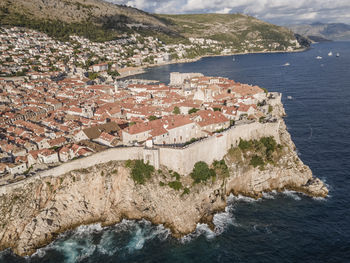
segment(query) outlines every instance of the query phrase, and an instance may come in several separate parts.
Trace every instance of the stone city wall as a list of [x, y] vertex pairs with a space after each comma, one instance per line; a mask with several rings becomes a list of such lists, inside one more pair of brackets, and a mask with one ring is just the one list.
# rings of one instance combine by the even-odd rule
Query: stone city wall
[[71, 161], [51, 169], [40, 172], [30, 178], [11, 184], [0, 187], [0, 195], [22, 183], [28, 183], [32, 180], [48, 176], [59, 176], [74, 170], [86, 168], [111, 161], [119, 161], [143, 159], [153, 165], [158, 169], [161, 164], [181, 174], [186, 175], [191, 172], [195, 163], [199, 161], [203, 161], [210, 164], [215, 160], [221, 160], [232, 146], [235, 147], [238, 145], [240, 138], [245, 140], [256, 139], [266, 136], [274, 136], [277, 142], [280, 143], [279, 134], [279, 129], [280, 121], [273, 123], [253, 123], [236, 125], [226, 131], [194, 143], [184, 148], [178, 148], [164, 147], [149, 149], [141, 147], [128, 147], [114, 148], [83, 158]]
[[195, 163], [199, 161], [203, 161], [210, 165], [215, 160], [221, 160], [227, 153], [231, 146], [236, 147], [241, 139], [249, 140], [252, 139], [257, 139], [266, 136], [273, 136], [279, 144], [280, 141], [279, 136], [279, 128], [280, 122], [270, 123], [263, 124], [257, 123], [245, 124], [233, 127], [227, 131], [213, 136], [192, 144], [183, 149], [179, 148], [175, 148], [163, 147], [159, 149], [160, 164], [165, 166], [181, 174], [189, 174], [192, 170]]

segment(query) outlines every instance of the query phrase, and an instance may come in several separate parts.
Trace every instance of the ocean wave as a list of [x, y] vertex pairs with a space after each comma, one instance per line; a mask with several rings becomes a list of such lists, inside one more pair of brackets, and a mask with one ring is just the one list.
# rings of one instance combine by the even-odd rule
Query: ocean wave
[[141, 220], [141, 221], [136, 223], [136, 222], [132, 224], [133, 226], [133, 231], [132, 236], [133, 236], [129, 242], [126, 246], [129, 252], [133, 252], [133, 251], [142, 249], [143, 248], [146, 241], [151, 240], [157, 238], [162, 241], [166, 240], [170, 234], [170, 230], [161, 225], [153, 226], [150, 221], [145, 220]]
[[297, 201], [300, 201], [301, 199], [302, 198], [298, 195], [300, 194], [295, 191], [289, 190], [285, 190], [281, 193]]
[[256, 199], [249, 197], [240, 195], [236, 196], [231, 194], [228, 199], [228, 203], [236, 202], [237, 201], [241, 201], [250, 203], [259, 202], [261, 199], [262, 198]]
[[64, 262], [80, 262], [87, 258], [91, 257], [95, 253], [103, 254], [111, 256], [121, 251], [123, 253], [130, 253], [142, 249], [147, 241], [157, 238], [162, 241], [166, 240], [170, 234], [170, 230], [161, 225], [154, 226], [147, 220], [136, 221], [130, 220], [123, 220], [122, 222], [111, 227], [103, 227], [99, 224], [85, 226], [81, 226], [72, 231], [69, 231], [59, 236], [59, 238], [47, 246], [38, 250], [29, 258], [39, 258], [44, 260], [46, 256], [49, 256], [53, 251], [57, 252], [64, 257]]
[[274, 190], [270, 192], [263, 192], [262, 194], [264, 199], [275, 199], [276, 195], [278, 194], [276, 190]]
[[102, 227], [101, 224], [93, 224], [91, 225], [83, 225], [78, 227], [74, 230], [63, 233], [59, 235], [57, 239], [45, 247], [39, 249], [29, 258], [44, 258], [49, 252], [53, 251], [57, 251], [61, 253], [65, 259], [65, 262], [78, 262], [92, 255], [96, 251], [96, 246], [93, 242], [93, 234], [102, 232], [105, 228]]
[[[213, 218], [214, 230], [210, 229], [208, 225], [203, 223], [198, 223], [195, 231], [185, 236], [180, 239], [180, 242], [184, 244], [192, 241], [196, 239], [201, 236], [203, 236], [207, 239], [210, 240], [220, 235], [225, 232], [229, 226], [239, 226], [235, 221], [235, 219], [233, 214], [234, 208], [234, 204], [230, 204], [226, 207], [224, 212], [216, 213]], [[231, 203], [233, 197], [229, 197]]]
[[191, 233], [186, 235], [180, 239], [180, 241], [183, 245], [184, 244], [188, 243], [196, 239], [201, 236], [205, 236], [208, 239], [213, 239], [217, 234], [213, 231], [211, 230], [207, 224], [199, 223], [198, 223], [195, 231]]
[[325, 202], [330, 198], [333, 197], [331, 195], [327, 195], [327, 197], [312, 197], [312, 199], [316, 201]]

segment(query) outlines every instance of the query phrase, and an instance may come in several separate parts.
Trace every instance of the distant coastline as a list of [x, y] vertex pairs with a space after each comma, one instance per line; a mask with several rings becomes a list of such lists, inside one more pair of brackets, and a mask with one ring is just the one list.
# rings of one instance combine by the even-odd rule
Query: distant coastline
[[246, 52], [248, 53], [242, 52], [235, 52], [226, 54], [210, 55], [203, 55], [193, 59], [181, 59], [167, 62], [159, 64], [154, 64], [135, 67], [130, 68], [130, 72], [132, 69], [132, 73], [121, 76], [118, 76], [116, 79], [120, 80], [133, 76], [139, 75], [145, 73], [148, 68], [158, 67], [167, 65], [176, 64], [182, 64], [195, 62], [201, 60], [202, 58], [217, 57], [223, 57], [239, 55], [261, 54], [278, 53], [295, 53], [304, 52], [310, 49], [310, 47], [306, 47], [304, 48], [303, 48], [291, 51], [260, 51]]

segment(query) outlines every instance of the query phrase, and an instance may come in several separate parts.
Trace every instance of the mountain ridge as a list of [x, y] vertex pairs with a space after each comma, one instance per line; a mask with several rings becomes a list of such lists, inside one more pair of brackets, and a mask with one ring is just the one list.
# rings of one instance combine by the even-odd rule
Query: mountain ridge
[[287, 46], [289, 42], [296, 39], [293, 33], [288, 29], [267, 23], [252, 17], [240, 14], [204, 14], [182, 15], [169, 15], [151, 14], [135, 8], [114, 4], [100, 0], [29, 0], [25, 1], [17, 0], [6, 0], [0, 2], [0, 24], [2, 25], [26, 27], [40, 31], [62, 40], [69, 40], [69, 35], [76, 34], [97, 42], [103, 42], [121, 37], [126, 33], [139, 33], [145, 36], [154, 36], [166, 43], [188, 43], [188, 37], [207, 37], [217, 40], [238, 44], [247, 39], [254, 41], [258, 39], [269, 44], [277, 42], [282, 46]]
[[350, 40], [350, 25], [343, 23], [328, 23], [314, 22], [316, 23], [308, 24], [291, 25], [287, 27], [296, 33], [310, 38], [310, 39], [317, 38], [320, 40], [324, 39], [325, 40]]

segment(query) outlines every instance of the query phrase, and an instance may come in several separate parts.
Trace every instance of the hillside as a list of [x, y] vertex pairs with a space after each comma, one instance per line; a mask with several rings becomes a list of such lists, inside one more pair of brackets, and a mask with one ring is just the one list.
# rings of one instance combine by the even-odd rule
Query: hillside
[[116, 5], [99, 0], [28, 0], [24, 1], [20, 0], [2, 0], [0, 3], [0, 25], [8, 25], [23, 26], [45, 32], [49, 35], [66, 41], [71, 33], [84, 36], [92, 40], [101, 42], [119, 37], [124, 33], [132, 32], [136, 30], [143, 32], [149, 31], [153, 34], [160, 34], [169, 35], [173, 37], [178, 37], [176, 32], [170, 32], [168, 26], [154, 16], [140, 10], [133, 8], [124, 6]]
[[308, 37], [317, 42], [327, 40], [350, 40], [350, 25], [341, 23], [332, 23], [328, 24], [322, 23], [314, 23], [312, 24], [292, 25], [288, 27], [296, 33]]
[[260, 42], [260, 46], [264, 48], [274, 43], [281, 47], [287, 47], [295, 38], [292, 32], [285, 28], [276, 26], [245, 15], [237, 14], [224, 15], [220, 14], [178, 15], [153, 15], [134, 8], [112, 4], [101, 0], [2, 0], [0, 4], [0, 24], [20, 26], [36, 29], [61, 40], [68, 40], [70, 35], [74, 34], [86, 37], [93, 41], [102, 42], [118, 38], [124, 34], [136, 32], [146, 36], [155, 36], [166, 43], [188, 43], [188, 37], [209, 38], [240, 47], [243, 40]]
[[266, 44], [270, 44], [277, 42], [285, 46], [290, 45], [290, 41], [295, 40], [295, 37], [293, 32], [286, 28], [270, 24], [266, 22], [257, 19], [253, 17], [241, 14], [192, 14], [190, 15], [158, 15], [165, 23], [169, 24], [172, 30], [180, 32], [183, 36], [196, 38], [200, 37], [213, 39], [213, 40], [230, 42], [236, 45], [240, 46], [243, 41], [257, 41]]

